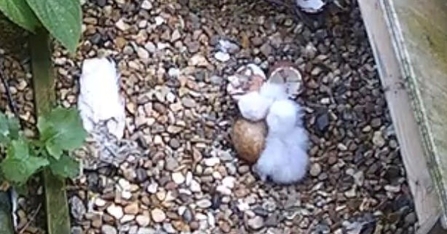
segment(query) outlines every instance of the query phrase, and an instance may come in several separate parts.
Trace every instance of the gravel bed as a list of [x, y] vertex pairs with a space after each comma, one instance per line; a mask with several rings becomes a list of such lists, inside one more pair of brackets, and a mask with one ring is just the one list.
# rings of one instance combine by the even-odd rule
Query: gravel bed
[[[76, 58], [70, 58], [60, 47], [54, 54], [59, 76], [58, 96], [64, 107], [76, 104], [77, 84], [82, 60], [104, 52], [112, 55], [118, 62], [122, 75], [123, 94], [126, 98], [127, 124], [126, 139], [136, 143], [141, 157], [130, 157], [117, 167], [103, 167], [85, 171], [82, 177], [74, 182], [69, 191], [72, 217], [72, 233], [140, 234], [159, 233], [353, 233], [413, 233], [417, 221], [397, 142], [359, 11], [355, 2], [340, 10], [331, 9], [318, 18], [320, 25], [312, 29], [297, 21], [283, 9], [262, 1], [217, 1], [194, 11], [175, 1], [162, 1], [89, 0], [83, 6], [84, 13], [83, 40]], [[267, 70], [277, 60], [293, 61], [303, 72], [305, 90], [296, 100], [306, 106], [306, 126], [311, 134], [311, 168], [305, 182], [292, 186], [278, 186], [258, 181], [249, 166], [237, 159], [228, 137], [230, 126], [236, 113], [235, 104], [225, 92], [226, 77], [242, 65], [252, 61]]]
[[[12, 100], [20, 119], [25, 135], [33, 137], [35, 133], [35, 127], [36, 119], [34, 116], [34, 109], [32, 85], [30, 64], [28, 60], [21, 61], [18, 59], [7, 54], [1, 54], [0, 65], [3, 69], [3, 73], [10, 92]], [[44, 228], [45, 218], [43, 199], [43, 188], [39, 177], [33, 177], [28, 184], [28, 191], [29, 195], [25, 195], [19, 196], [17, 203], [18, 207], [16, 212], [17, 222], [17, 232], [23, 234], [38, 234], [43, 233]], [[14, 116], [14, 111], [10, 109], [9, 102], [6, 90], [2, 83], [0, 83], [0, 108], [3, 113]]]

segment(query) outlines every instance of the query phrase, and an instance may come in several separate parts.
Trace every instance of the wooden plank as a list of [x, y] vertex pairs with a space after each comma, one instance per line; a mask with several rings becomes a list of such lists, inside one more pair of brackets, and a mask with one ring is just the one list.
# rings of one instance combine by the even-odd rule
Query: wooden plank
[[[30, 37], [32, 67], [34, 92], [34, 100], [36, 112], [36, 116], [39, 116], [49, 112], [55, 103], [55, 78], [55, 73], [52, 65], [50, 39], [48, 32], [41, 28], [38, 32]], [[67, 196], [65, 188], [65, 181], [52, 174], [49, 169], [43, 170], [43, 177], [45, 193], [45, 199], [47, 222], [47, 234], [66, 234], [70, 233], [70, 220], [68, 208]]]
[[[430, 171], [433, 166], [430, 160], [430, 156], [431, 152], [427, 150], [425, 138], [418, 123], [420, 120], [414, 110], [417, 108], [413, 103], [411, 93], [405, 87], [407, 82], [405, 78], [409, 74], [401, 67], [403, 66], [401, 57], [393, 37], [398, 31], [391, 32], [389, 21], [386, 21], [388, 15], [384, 9], [383, 0], [359, 0], [359, 4], [376, 61], [382, 83], [392, 119], [399, 143], [402, 157], [407, 174], [407, 178], [414, 200], [420, 227], [417, 233], [428, 233], [437, 222], [441, 212], [439, 198], [432, 179], [430, 175]], [[444, 130], [447, 134], [447, 123]], [[423, 7], [421, 2], [418, 6]], [[447, 102], [445, 106], [447, 109]]]

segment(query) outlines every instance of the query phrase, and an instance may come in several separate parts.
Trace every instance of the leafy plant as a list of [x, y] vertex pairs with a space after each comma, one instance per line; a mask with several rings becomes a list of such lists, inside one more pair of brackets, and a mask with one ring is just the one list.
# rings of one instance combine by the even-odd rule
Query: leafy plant
[[79, 113], [76, 109], [67, 109], [58, 107], [51, 110], [48, 115], [39, 117], [37, 125], [39, 132], [39, 139], [28, 139], [23, 133], [19, 131], [19, 121], [0, 112], [0, 145], [4, 150], [6, 154], [5, 158], [0, 162], [0, 173], [5, 180], [12, 184], [20, 186], [26, 183], [31, 176], [45, 168], [49, 168], [53, 174], [62, 178], [72, 178], [78, 175], [79, 169], [79, 165], [77, 161], [68, 155], [69, 152], [81, 146], [86, 138], [87, 134], [83, 127]]
[[80, 0], [0, 0], [0, 10], [6, 17], [19, 26], [30, 32], [34, 33], [36, 29], [42, 26], [48, 30], [53, 37], [57, 40], [72, 53], [75, 52], [81, 35], [82, 17], [81, 5]]

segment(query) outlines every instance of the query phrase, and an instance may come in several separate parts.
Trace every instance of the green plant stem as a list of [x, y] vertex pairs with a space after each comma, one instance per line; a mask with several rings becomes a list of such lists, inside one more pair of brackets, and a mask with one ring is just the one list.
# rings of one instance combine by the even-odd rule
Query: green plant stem
[[14, 229], [13, 227], [11, 214], [12, 212], [11, 204], [11, 200], [8, 194], [8, 192], [0, 191], [0, 233], [5, 234], [15, 234]]
[[[55, 76], [51, 58], [51, 50], [49, 33], [45, 30], [41, 28], [36, 31], [36, 34], [30, 36], [30, 40], [32, 67], [36, 116], [41, 116], [49, 113], [55, 102], [55, 92], [54, 88], [55, 80]], [[70, 233], [70, 225], [69, 212], [67, 200], [65, 181], [52, 174], [49, 169], [43, 170], [43, 177], [46, 203], [45, 204], [47, 219], [47, 224], [48, 234], [66, 234]]]

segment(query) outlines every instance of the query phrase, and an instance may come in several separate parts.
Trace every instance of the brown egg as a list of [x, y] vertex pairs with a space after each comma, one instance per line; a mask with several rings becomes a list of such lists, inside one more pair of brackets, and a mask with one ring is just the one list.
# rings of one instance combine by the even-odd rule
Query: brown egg
[[251, 164], [255, 163], [258, 159], [265, 145], [265, 138], [267, 133], [267, 129], [266, 125], [264, 121], [253, 122], [240, 117], [235, 122], [232, 127], [231, 134], [232, 141], [238, 157], [246, 161]]

